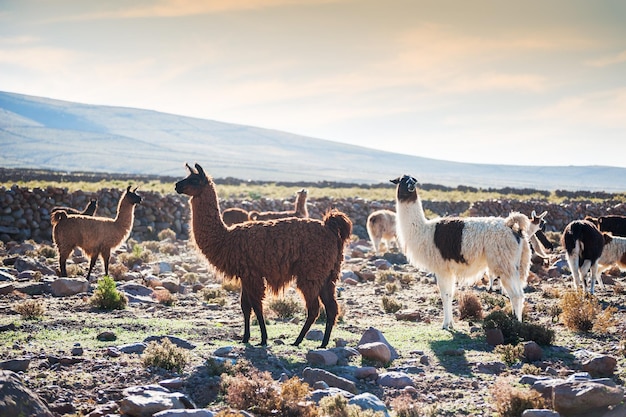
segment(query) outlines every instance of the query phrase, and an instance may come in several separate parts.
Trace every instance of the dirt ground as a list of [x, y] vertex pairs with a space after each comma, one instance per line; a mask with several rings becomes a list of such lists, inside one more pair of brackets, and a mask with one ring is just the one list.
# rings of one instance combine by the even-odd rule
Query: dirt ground
[[[217, 348], [232, 346], [231, 357], [244, 358], [261, 370], [268, 370], [276, 380], [283, 374], [300, 376], [307, 365], [306, 352], [318, 347], [320, 341], [306, 340], [298, 347], [291, 346], [303, 323], [304, 315], [300, 310], [293, 319], [281, 319], [266, 305], [269, 339], [268, 347], [255, 346], [260, 337], [258, 326], [253, 321], [250, 345], [240, 344], [243, 322], [237, 291], [223, 290], [224, 305], [207, 301], [194, 283], [186, 281], [185, 292], [176, 294], [172, 305], [155, 302], [131, 302], [126, 309], [104, 312], [93, 308], [89, 302], [90, 292], [58, 298], [48, 293], [29, 295], [16, 290], [0, 296], [0, 360], [30, 357], [30, 365], [21, 374], [27, 386], [45, 400], [58, 415], [77, 416], [87, 415], [99, 405], [121, 399], [125, 388], [179, 377], [181, 381], [179, 388], [198, 406], [217, 410], [224, 404], [219, 392], [219, 378], [210, 375], [203, 365]], [[393, 370], [406, 372], [413, 379], [415, 388], [409, 391], [410, 397], [424, 408], [425, 415], [448, 416], [495, 416], [491, 389], [500, 378], [510, 376], [514, 382], [531, 369], [550, 377], [563, 377], [580, 370], [581, 358], [593, 354], [608, 354], [618, 358], [618, 369], [613, 379], [623, 386], [626, 378], [625, 340], [626, 336], [626, 278], [618, 271], [604, 275], [606, 289], [597, 288], [597, 300], [603, 308], [616, 307], [615, 324], [605, 333], [580, 333], [568, 329], [558, 317], [558, 308], [562, 294], [571, 288], [571, 278], [553, 266], [563, 257], [557, 248], [545, 264], [534, 264], [526, 293], [525, 320], [546, 325], [555, 331], [555, 343], [543, 347], [543, 359], [529, 368], [523, 361], [502, 367], [503, 358], [486, 342], [481, 320], [459, 318], [458, 302], [455, 302], [455, 331], [441, 331], [442, 312], [434, 277], [401, 261], [402, 255], [388, 254], [389, 263], [374, 255], [368, 242], [355, 240], [346, 252], [345, 277], [353, 277], [339, 284], [338, 295], [343, 314], [332, 333], [330, 347], [338, 340], [355, 349], [364, 332], [371, 327], [378, 329], [398, 352], [399, 358], [377, 369], [379, 374]], [[222, 288], [194, 247], [184, 240], [168, 244], [168, 253], [162, 252], [165, 243], [153, 242], [151, 255], [134, 273], [132, 282], [146, 284], [146, 276], [187, 280], [191, 271], [204, 287]], [[190, 362], [180, 374], [145, 368], [138, 354], [111, 355], [111, 347], [144, 341], [147, 336], [173, 335], [196, 345], [190, 352]], [[32, 243], [35, 248], [16, 254], [13, 245], [5, 244], [0, 252], [6, 274], [23, 277], [12, 283], [17, 287], [43, 279], [40, 274], [26, 278], [15, 269], [13, 262], [18, 256], [56, 268], [56, 258], [41, 255], [50, 245]], [[478, 295], [486, 315], [499, 304], [509, 305], [508, 300], [497, 292], [488, 292], [484, 281], [460, 291]], [[47, 310], [41, 319], [27, 320], [17, 313], [16, 306], [28, 299], [42, 299]], [[382, 387], [371, 381], [358, 381], [359, 392], [370, 392], [387, 402], [407, 391]], [[383, 310], [383, 297], [401, 304], [400, 315]], [[118, 339], [112, 341], [100, 341], [95, 337], [104, 331], [112, 331]], [[350, 359], [349, 367], [370, 366], [360, 356]], [[133, 252], [129, 246], [123, 246], [111, 262], [120, 263], [124, 252]], [[84, 272], [87, 268], [86, 258], [74, 257], [75, 264]], [[156, 272], [162, 262], [168, 264], [173, 272], [160, 275]], [[332, 372], [341, 375], [347, 371], [345, 367], [327, 367]], [[291, 288], [282, 296], [298, 300], [296, 292]], [[100, 260], [94, 272], [98, 278], [103, 273]], [[313, 328], [323, 330], [323, 323], [317, 322]], [[81, 347], [82, 354], [72, 350]]]

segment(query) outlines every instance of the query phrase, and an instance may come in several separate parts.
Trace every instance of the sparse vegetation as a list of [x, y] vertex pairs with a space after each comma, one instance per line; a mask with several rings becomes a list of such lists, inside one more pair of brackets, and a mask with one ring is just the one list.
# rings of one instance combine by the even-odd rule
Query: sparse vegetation
[[521, 388], [515, 385], [515, 382], [510, 378], [502, 377], [498, 377], [490, 390], [492, 395], [494, 407], [498, 413], [499, 417], [520, 417], [525, 410], [530, 409], [536, 409], [549, 408], [549, 405], [539, 392], [526, 388]]
[[394, 313], [402, 309], [402, 303], [393, 297], [388, 296], [384, 295], [381, 300], [383, 308], [383, 310], [387, 313]]
[[561, 317], [562, 322], [570, 329], [581, 332], [588, 332], [593, 331], [599, 333], [605, 333], [616, 324], [614, 315], [618, 310], [614, 307], [608, 307], [603, 309], [596, 297], [581, 290], [572, 290], [565, 293], [560, 301]]
[[19, 303], [15, 305], [14, 310], [19, 314], [26, 320], [36, 320], [41, 319], [44, 315], [46, 311], [46, 307], [45, 302], [41, 299], [29, 299]]
[[288, 296], [284, 297], [274, 297], [269, 300], [267, 304], [269, 309], [276, 315], [278, 319], [282, 320], [286, 320], [290, 319], [294, 317], [301, 312], [304, 312], [300, 301], [294, 297]]
[[480, 320], [483, 318], [483, 314], [482, 305], [479, 298], [472, 292], [466, 291], [459, 293], [458, 299], [458, 307], [461, 320], [467, 319]]
[[171, 371], [181, 372], [189, 362], [190, 358], [188, 352], [184, 349], [179, 347], [174, 344], [167, 337], [163, 337], [160, 342], [153, 341], [148, 344], [142, 356], [142, 364], [147, 367], [159, 368]]
[[118, 290], [117, 290], [115, 281], [109, 276], [105, 276], [98, 280], [97, 288], [90, 299], [90, 303], [97, 308], [108, 310], [124, 309], [128, 303], [128, 299], [126, 295]]

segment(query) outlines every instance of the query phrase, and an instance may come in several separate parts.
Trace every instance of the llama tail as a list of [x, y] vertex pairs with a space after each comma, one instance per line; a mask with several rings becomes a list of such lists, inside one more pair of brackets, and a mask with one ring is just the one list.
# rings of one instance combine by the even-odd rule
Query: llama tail
[[323, 218], [323, 221], [326, 227], [336, 232], [343, 244], [350, 238], [352, 231], [352, 223], [346, 214], [335, 209], [327, 211]]
[[517, 212], [512, 212], [506, 219], [505, 224], [510, 228], [516, 233], [521, 235], [522, 234], [527, 236], [530, 228], [530, 222], [529, 218], [525, 215], [521, 213]]
[[51, 217], [51, 223], [53, 226], [64, 220], [68, 217], [66, 212], [63, 210], [58, 210], [53, 213]]

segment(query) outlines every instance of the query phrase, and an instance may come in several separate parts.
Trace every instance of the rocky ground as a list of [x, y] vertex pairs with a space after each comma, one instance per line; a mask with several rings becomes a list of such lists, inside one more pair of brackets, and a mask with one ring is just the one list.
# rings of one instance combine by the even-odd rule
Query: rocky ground
[[[258, 326], [253, 321], [251, 346], [238, 342], [244, 329], [237, 291], [226, 291], [188, 241], [128, 242], [113, 256], [112, 266], [120, 287], [127, 291], [130, 302], [126, 309], [107, 312], [95, 309], [89, 301], [97, 284], [92, 283], [86, 291], [51, 289], [57, 256], [49, 244], [32, 242], [0, 244], [0, 368], [16, 370], [25, 384], [58, 416], [93, 416], [120, 413], [119, 405], [128, 395], [131, 387], [160, 383], [172, 392], [180, 392], [196, 406], [217, 412], [226, 406], [218, 375], [214, 375], [207, 360], [217, 355], [238, 361], [249, 361], [253, 367], [270, 372], [273, 380], [305, 376], [307, 369], [323, 369], [330, 373], [325, 383], [310, 383], [323, 390], [338, 377], [349, 382], [353, 394], [372, 393], [394, 414], [393, 399], [402, 397], [418, 406], [422, 416], [497, 416], [493, 388], [498, 384], [518, 383], [525, 373], [553, 379], [565, 379], [580, 372], [601, 372], [585, 365], [594, 357], [616, 358], [618, 364], [606, 374], [612, 385], [623, 388], [626, 375], [626, 289], [626, 278], [618, 271], [603, 275], [607, 287], [597, 289], [597, 300], [603, 308], [615, 307], [614, 321], [605, 332], [575, 332], [567, 328], [559, 317], [559, 304], [572, 285], [558, 248], [548, 261], [534, 264], [527, 290], [526, 321], [545, 325], [556, 332], [553, 346], [542, 346], [532, 361], [525, 359], [509, 362], [488, 342], [480, 319], [461, 319], [455, 302], [455, 331], [441, 331], [442, 312], [434, 277], [407, 264], [397, 251], [376, 257], [368, 242], [355, 238], [346, 252], [343, 277], [338, 292], [342, 315], [332, 334], [330, 346], [340, 360], [317, 350], [320, 341], [315, 338], [324, 325], [317, 322], [311, 335], [298, 347], [291, 346], [305, 318], [301, 310], [293, 318], [281, 319], [276, 311], [266, 305], [269, 339], [268, 347], [253, 346], [260, 340]], [[189, 363], [180, 373], [144, 367], [141, 353], [147, 341], [168, 335], [189, 352]], [[398, 355], [384, 365], [361, 354], [357, 348], [376, 329]], [[477, 295], [486, 314], [509, 301], [497, 292], [488, 292], [484, 281], [460, 292]], [[30, 299], [41, 300], [46, 310], [42, 318], [29, 320], [18, 313], [19, 305]], [[88, 268], [87, 260], [77, 252], [68, 270], [80, 278]], [[221, 289], [222, 300], [207, 300], [207, 289]], [[127, 271], [113, 266], [129, 263], [131, 254], [140, 259]], [[385, 312], [384, 301], [402, 306], [398, 312]], [[290, 300], [299, 297], [291, 287], [282, 296]], [[94, 273], [98, 278], [103, 274], [100, 260]], [[116, 340], [98, 340], [108, 331]], [[382, 376], [389, 376], [391, 382], [384, 384]]]

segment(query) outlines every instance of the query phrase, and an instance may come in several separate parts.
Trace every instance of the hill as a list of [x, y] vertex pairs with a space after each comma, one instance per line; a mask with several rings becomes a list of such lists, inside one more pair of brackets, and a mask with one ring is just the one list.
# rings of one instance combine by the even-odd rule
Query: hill
[[626, 168], [600, 166], [534, 167], [459, 163], [386, 152], [273, 130], [181, 116], [140, 109], [82, 104], [5, 92], [0, 92], [0, 167], [176, 176], [184, 175], [183, 162], [199, 162], [215, 178], [229, 177], [266, 181], [336, 181], [363, 184], [381, 183], [406, 173], [415, 176], [422, 182], [451, 186], [502, 187], [620, 192], [626, 190]]

